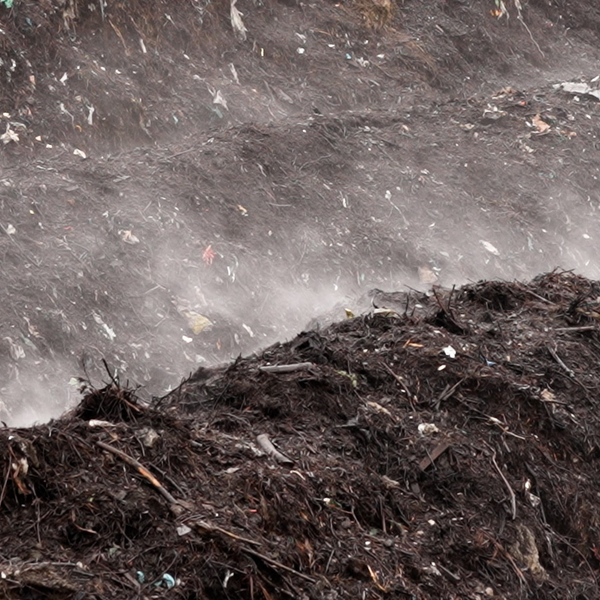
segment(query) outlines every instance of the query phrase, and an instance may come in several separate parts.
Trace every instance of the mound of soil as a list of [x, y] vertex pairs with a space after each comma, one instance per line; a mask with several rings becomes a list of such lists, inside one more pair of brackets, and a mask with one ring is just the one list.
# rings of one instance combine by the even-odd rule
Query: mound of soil
[[371, 312], [304, 334], [223, 368], [200, 369], [174, 392], [147, 406], [114, 379], [103, 389], [88, 389], [74, 413], [37, 428], [1, 430], [0, 446], [6, 459], [0, 496], [1, 592], [4, 598], [184, 598], [188, 599], [371, 598], [598, 598], [600, 425], [598, 413], [600, 332], [600, 283], [571, 274], [552, 272], [527, 284], [484, 282], [453, 290], [436, 289], [432, 294], [372, 292]]

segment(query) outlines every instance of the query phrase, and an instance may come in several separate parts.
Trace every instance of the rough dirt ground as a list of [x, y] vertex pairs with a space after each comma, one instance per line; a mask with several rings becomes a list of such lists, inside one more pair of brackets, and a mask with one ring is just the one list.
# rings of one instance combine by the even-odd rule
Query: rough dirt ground
[[[598, 376], [600, 288], [598, 281], [598, 75], [600, 8], [582, 0], [422, 0], [301, 3], [239, 0], [245, 35], [233, 32], [230, 3], [191, 0], [106, 2], [0, 0], [0, 367], [3, 428], [0, 432], [0, 595], [12, 599], [104, 600], [109, 598], [256, 599], [597, 599], [600, 558]], [[70, 413], [33, 428], [14, 427], [55, 417], [69, 404]], [[480, 277], [491, 281], [451, 287]]]
[[499, 17], [493, 0], [380, 3], [240, 2], [247, 34], [245, 42], [234, 35], [227, 2], [84, 3], [17, 1], [10, 10], [0, 3], [0, 129], [5, 136], [0, 155], [0, 189], [2, 270], [0, 336], [3, 420], [18, 425], [59, 414], [78, 395], [65, 384], [73, 376], [89, 376], [99, 385], [104, 374], [101, 358], [149, 396], [162, 394], [196, 368], [228, 360], [299, 332], [316, 316], [338, 305], [336, 319], [343, 316], [343, 307], [373, 287], [394, 290], [491, 278], [526, 278], [558, 266], [598, 277], [595, 249], [598, 234], [598, 100], [592, 95], [566, 93], [552, 86], [565, 81], [592, 81], [597, 74], [599, 13], [589, 2], [524, 2], [521, 13], [507, 1], [508, 16]]
[[220, 369], [201, 369], [172, 393], [148, 406], [114, 381], [102, 389], [90, 389], [74, 412], [45, 426], [0, 431], [3, 483], [0, 495], [0, 591], [4, 599], [106, 599], [111, 598], [268, 599], [556, 599], [591, 600], [600, 597], [598, 582], [600, 517], [598, 378], [600, 284], [571, 274], [553, 273], [526, 284], [480, 283], [451, 292], [373, 294], [380, 310], [311, 332]]

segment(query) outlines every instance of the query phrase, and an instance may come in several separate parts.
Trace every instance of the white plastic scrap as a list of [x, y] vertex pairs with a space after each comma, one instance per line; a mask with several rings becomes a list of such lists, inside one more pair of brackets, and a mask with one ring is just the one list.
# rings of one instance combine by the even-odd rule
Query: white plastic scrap
[[439, 429], [435, 424], [431, 423], [422, 423], [418, 425], [418, 429], [419, 433], [423, 435], [427, 435], [440, 432], [439, 431]]
[[496, 256], [500, 256], [500, 253], [496, 247], [489, 242], [482, 240], [480, 240], [480, 242], [487, 251]]
[[103, 332], [105, 336], [111, 341], [112, 341], [116, 338], [116, 334], [113, 329], [108, 326], [103, 320], [101, 316], [96, 313], [93, 313], [93, 317], [95, 322], [102, 327]]
[[240, 83], [238, 75], [235, 67], [233, 63], [230, 63], [229, 66], [230, 69], [235, 82], [239, 85]]
[[114, 427], [117, 425], [116, 424], [103, 420], [92, 419], [88, 421], [88, 426], [92, 428], [103, 427]]
[[213, 104], [218, 104], [222, 106], [228, 111], [228, 107], [227, 102], [223, 96], [220, 90], [217, 90], [217, 91], [213, 93]]
[[442, 349], [444, 353], [444, 354], [450, 358], [454, 359], [456, 356], [456, 350], [450, 345]]
[[133, 245], [139, 243], [140, 241], [138, 237], [133, 234], [131, 230], [119, 230], [118, 233], [121, 238], [123, 242]]
[[576, 95], [588, 95], [600, 100], [600, 89], [593, 88], [586, 83], [576, 82], [563, 82], [565, 83], [556, 84], [554, 87], [555, 89], [560, 90]]
[[12, 358], [16, 361], [26, 357], [23, 347], [19, 344], [13, 342], [12, 338], [7, 336], [7, 337], [3, 338], [8, 342], [9, 346], [9, 351]]
[[242, 20], [242, 13], [237, 9], [235, 5], [238, 0], [231, 0], [230, 11], [230, 15], [232, 26], [236, 35], [241, 41], [245, 41], [247, 37], [247, 30]]
[[176, 528], [177, 534], [181, 537], [186, 535], [190, 533], [192, 530], [188, 525], [182, 524]]
[[12, 129], [11, 129], [9, 124], [7, 123], [6, 132], [0, 135], [0, 139], [5, 145], [11, 142], [18, 143], [19, 141], [19, 135]]

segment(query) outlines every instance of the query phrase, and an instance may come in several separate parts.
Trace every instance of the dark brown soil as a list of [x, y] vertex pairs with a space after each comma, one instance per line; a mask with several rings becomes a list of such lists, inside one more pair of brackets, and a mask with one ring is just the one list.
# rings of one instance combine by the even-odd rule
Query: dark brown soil
[[[0, 582], [3, 598], [388, 598], [598, 598], [600, 425], [598, 415], [600, 330], [598, 326], [600, 284], [568, 273], [551, 273], [528, 284], [482, 283], [435, 295], [374, 293], [375, 311], [268, 348], [255, 358], [241, 359], [223, 369], [201, 369], [174, 392], [147, 407], [114, 381], [102, 389], [89, 389], [75, 412], [45, 426], [1, 432], [0, 443], [6, 460], [3, 468]], [[268, 454], [260, 441], [266, 436], [280, 454]], [[295, 365], [290, 372], [269, 372], [265, 366]]]
[[0, 416], [4, 466], [0, 466], [0, 594], [9, 599], [160, 598], [211, 599], [462, 598], [599, 598], [598, 422], [599, 278], [596, 244], [600, 237], [598, 76], [600, 9], [587, 0], [354, 0], [346, 2], [238, 1], [247, 35], [235, 35], [226, 0], [169, 0], [91, 3], [66, 0], [0, 0]]

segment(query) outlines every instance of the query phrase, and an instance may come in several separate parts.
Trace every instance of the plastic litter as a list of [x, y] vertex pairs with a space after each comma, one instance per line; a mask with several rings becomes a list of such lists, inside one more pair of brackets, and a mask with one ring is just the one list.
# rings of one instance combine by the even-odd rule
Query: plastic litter
[[492, 244], [489, 242], [482, 240], [480, 240], [480, 242], [484, 247], [487, 251], [496, 256], [500, 256], [500, 253], [496, 247]]
[[439, 429], [435, 424], [431, 423], [422, 423], [418, 425], [418, 430], [420, 434], [424, 435], [428, 435], [439, 432]]
[[456, 350], [450, 345], [442, 349], [443, 350], [444, 354], [449, 357], [453, 359], [456, 357]]
[[180, 537], [189, 534], [192, 530], [188, 525], [182, 524], [175, 529], [177, 533]]
[[233, 29], [236, 35], [240, 41], [245, 41], [247, 38], [247, 30], [242, 20], [242, 13], [235, 7], [237, 0], [231, 0], [230, 9], [230, 17]]

